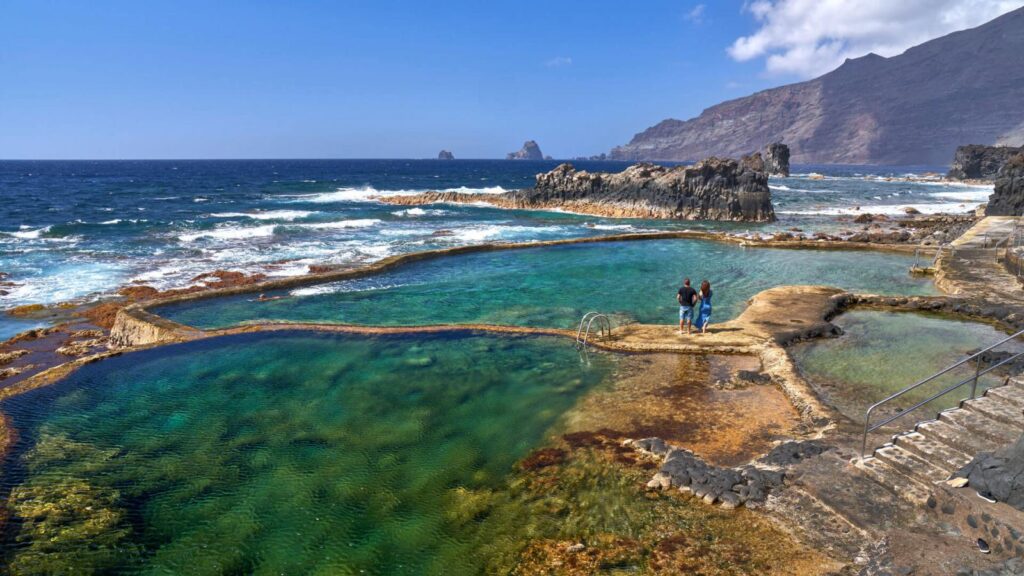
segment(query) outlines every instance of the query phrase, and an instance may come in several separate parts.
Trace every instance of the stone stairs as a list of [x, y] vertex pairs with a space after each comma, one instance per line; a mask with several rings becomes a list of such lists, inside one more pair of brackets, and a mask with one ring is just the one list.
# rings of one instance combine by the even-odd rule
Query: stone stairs
[[918, 423], [913, 430], [897, 434], [886, 444], [878, 448], [867, 458], [859, 460], [856, 464], [865, 474], [891, 491], [913, 502], [922, 503], [927, 501], [935, 484], [945, 481], [980, 452], [989, 452], [1013, 443], [1024, 433], [1024, 377], [1012, 377], [1004, 385], [992, 388], [976, 399], [963, 401], [959, 407], [940, 412], [935, 419]]

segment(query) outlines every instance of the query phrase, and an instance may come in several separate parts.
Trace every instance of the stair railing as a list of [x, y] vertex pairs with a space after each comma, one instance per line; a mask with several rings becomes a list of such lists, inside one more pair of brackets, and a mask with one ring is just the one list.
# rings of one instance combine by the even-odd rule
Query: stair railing
[[[872, 405], [866, 410], [861, 453], [861, 459], [866, 458], [867, 443], [869, 434], [923, 406], [970, 383], [970, 395], [961, 401], [972, 400], [977, 397], [977, 385], [980, 377], [1024, 355], [1024, 351], [1016, 353], [982, 370], [982, 355], [1008, 342], [1024, 335], [1024, 329], [1014, 334], [964, 359], [949, 366], [929, 377], [903, 389]], [[951, 386], [947, 387], [935, 394], [873, 425], [871, 423], [871, 415], [877, 408], [905, 395], [968, 363], [976, 359], [976, 369], [973, 375]]]
[[595, 321], [597, 322], [597, 328], [600, 334], [604, 337], [610, 336], [612, 328], [610, 320], [607, 315], [596, 312], [588, 312], [581, 319], [577, 333], [576, 342], [577, 349], [585, 349], [587, 345], [592, 328]]

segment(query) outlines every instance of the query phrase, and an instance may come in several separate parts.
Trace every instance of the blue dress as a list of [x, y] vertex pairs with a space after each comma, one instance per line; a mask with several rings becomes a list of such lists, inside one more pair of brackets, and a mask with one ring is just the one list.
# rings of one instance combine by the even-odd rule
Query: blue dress
[[698, 305], [699, 309], [698, 314], [692, 325], [699, 330], [703, 330], [704, 326], [709, 323], [712, 311], [712, 302], [711, 302], [713, 293], [701, 298]]

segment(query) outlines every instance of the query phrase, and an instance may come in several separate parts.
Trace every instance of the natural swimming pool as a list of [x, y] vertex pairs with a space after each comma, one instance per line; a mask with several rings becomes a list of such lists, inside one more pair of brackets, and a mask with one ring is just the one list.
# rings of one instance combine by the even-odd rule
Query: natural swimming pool
[[[867, 406], [924, 379], [980, 350], [1005, 338], [1006, 334], [986, 324], [937, 315], [869, 310], [853, 310], [838, 317], [832, 321], [843, 329], [843, 335], [833, 339], [819, 339], [797, 344], [790, 351], [801, 370], [826, 401], [852, 420], [862, 423]], [[974, 374], [974, 364], [957, 369], [892, 405], [905, 408]], [[968, 387], [935, 401], [906, 417], [908, 422], [931, 418], [940, 410], [952, 407], [970, 391]], [[995, 372], [979, 380], [978, 392], [1001, 381]], [[1024, 343], [1011, 342], [999, 349], [1016, 352], [1024, 350]]]
[[931, 279], [911, 277], [908, 272], [914, 258], [907, 255], [866, 251], [802, 250], [774, 248], [746, 248], [730, 243], [686, 239], [576, 244], [474, 253], [418, 261], [369, 277], [266, 293], [282, 299], [266, 302], [253, 302], [254, 295], [230, 296], [154, 307], [151, 311], [183, 324], [210, 329], [264, 320], [385, 325], [410, 325], [470, 323], [570, 328], [588, 311], [598, 311], [645, 323], [671, 324], [677, 321], [676, 291], [685, 275], [697, 283], [707, 277], [714, 287], [715, 321], [727, 320], [739, 314], [750, 297], [765, 289], [781, 285], [823, 284], [860, 292], [915, 295], [936, 293]]
[[585, 365], [565, 341], [533, 337], [493, 337], [471, 334], [362, 338], [311, 333], [283, 333], [220, 338], [139, 352], [85, 367], [60, 383], [5, 400], [0, 408], [11, 417], [21, 439], [3, 464], [2, 489], [13, 513], [2, 558], [20, 573], [277, 573], [478, 574], [489, 559], [468, 546], [480, 518], [460, 516], [463, 493], [501, 487], [514, 463], [544, 439], [545, 432], [578, 397], [608, 377], [615, 359], [598, 353]]

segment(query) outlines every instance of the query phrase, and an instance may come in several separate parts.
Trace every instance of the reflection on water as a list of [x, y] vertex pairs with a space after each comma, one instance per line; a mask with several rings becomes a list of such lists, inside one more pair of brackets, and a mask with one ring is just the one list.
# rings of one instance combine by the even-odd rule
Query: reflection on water
[[[1003, 333], [988, 325], [932, 315], [861, 310], [846, 313], [832, 321], [843, 329], [844, 334], [838, 338], [806, 342], [793, 347], [791, 352], [807, 378], [824, 396], [846, 416], [858, 422], [863, 422], [864, 413], [869, 405], [934, 374], [946, 367], [1006, 337]], [[963, 366], [893, 403], [892, 409], [908, 407], [947, 387], [973, 375], [975, 366]], [[937, 411], [954, 406], [970, 392], [965, 388], [933, 402], [907, 417], [916, 421], [931, 417]], [[979, 391], [1001, 381], [995, 372], [979, 382]], [[999, 350], [1024, 351], [1024, 343], [1010, 342]]]
[[182, 323], [203, 328], [221, 327], [261, 319], [365, 324], [416, 325], [443, 323], [483, 323], [571, 328], [584, 313], [595, 310], [646, 323], [670, 324], [677, 321], [676, 291], [685, 275], [697, 282], [707, 277], [715, 290], [715, 318], [722, 321], [738, 315], [749, 298], [767, 288], [789, 284], [824, 284], [856, 291], [886, 294], [934, 294], [931, 280], [909, 276], [912, 257], [886, 253], [745, 248], [733, 244], [696, 240], [663, 240], [588, 244], [470, 254], [417, 262], [373, 277], [278, 292], [285, 299], [255, 303], [250, 295], [212, 299], [155, 308], [155, 312]]

